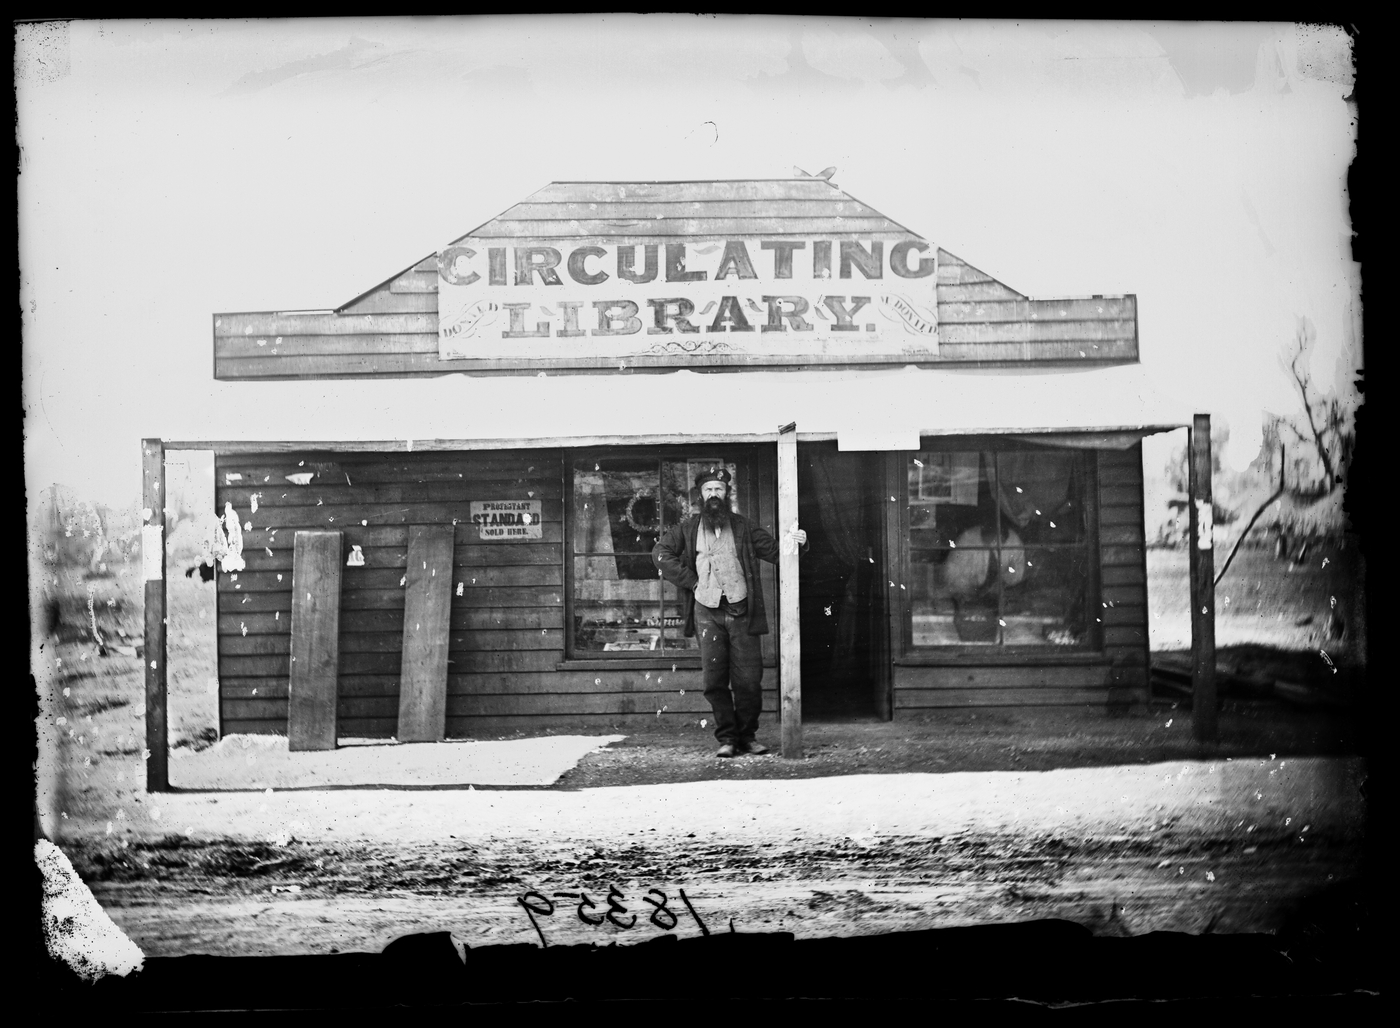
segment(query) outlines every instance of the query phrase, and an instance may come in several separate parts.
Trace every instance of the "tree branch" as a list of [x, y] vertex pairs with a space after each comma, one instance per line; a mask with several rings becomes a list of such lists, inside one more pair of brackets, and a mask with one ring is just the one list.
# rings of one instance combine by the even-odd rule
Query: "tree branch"
[[1304, 409], [1313, 442], [1324, 469], [1329, 487], [1335, 484], [1335, 475], [1328, 450], [1316, 425], [1311, 402], [1308, 395], [1308, 382], [1305, 376], [1300, 373], [1297, 366], [1305, 351], [1306, 345], [1305, 337], [1300, 336], [1298, 350], [1290, 363], [1290, 370], [1299, 388]]
[[1283, 448], [1280, 444], [1280, 469], [1278, 489], [1258, 508], [1236, 540], [1214, 581], [1214, 585], [1218, 586], [1226, 573], [1238, 550], [1256, 522], [1269, 506], [1281, 497], [1285, 491], [1284, 460], [1285, 453]]

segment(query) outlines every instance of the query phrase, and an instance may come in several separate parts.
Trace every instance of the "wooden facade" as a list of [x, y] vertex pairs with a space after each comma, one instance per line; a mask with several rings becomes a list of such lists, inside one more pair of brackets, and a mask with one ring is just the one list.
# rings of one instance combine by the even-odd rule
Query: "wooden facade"
[[[815, 178], [707, 183], [553, 183], [471, 233], [473, 238], [550, 240], [601, 239], [620, 244], [666, 243], [689, 235], [782, 237], [816, 232], [831, 240], [920, 240], [918, 236], [826, 182]], [[439, 269], [436, 255], [431, 255], [333, 311], [223, 313], [214, 315], [214, 376], [222, 380], [438, 375], [458, 369], [439, 359], [438, 304]], [[942, 249], [937, 250], [938, 357], [926, 365], [1118, 364], [1138, 360], [1137, 304], [1134, 295], [1032, 300]], [[666, 371], [676, 366], [668, 357], [628, 359], [628, 369]], [[718, 356], [695, 370], [730, 370], [751, 366], [745, 359]], [[474, 362], [472, 372], [507, 371], [514, 367], [506, 362]], [[825, 362], [816, 356], [784, 363], [797, 367], [821, 367]], [[605, 361], [594, 370], [617, 371], [616, 361]]]
[[[901, 589], [892, 588], [893, 708], [897, 716], [944, 708], [1018, 706], [1091, 706], [1110, 710], [1144, 706], [1148, 700], [1148, 613], [1141, 443], [1124, 450], [1098, 449], [1093, 452], [1094, 480], [1090, 545], [1097, 555], [1089, 603], [1097, 608], [1095, 642], [1089, 650], [1063, 654], [1048, 649], [1011, 655], [932, 656], [909, 654], [897, 635], [902, 620]], [[898, 491], [898, 465], [891, 462], [891, 488]]]
[[[562, 724], [609, 725], [635, 717], [705, 716], [697, 660], [566, 661], [565, 622], [565, 454], [558, 449], [414, 454], [292, 452], [216, 457], [216, 499], [219, 510], [229, 503], [243, 523], [244, 572], [218, 574], [218, 635], [221, 731], [285, 733], [290, 672], [293, 540], [297, 529], [319, 528], [343, 531], [345, 556], [358, 544], [365, 564], [341, 569], [338, 722], [341, 737], [390, 737], [397, 730], [409, 537], [414, 526], [455, 525], [448, 647], [446, 734], [451, 738]], [[543, 506], [542, 539], [528, 542], [482, 542], [469, 522], [472, 501], [541, 499]], [[776, 711], [777, 681], [771, 673], [765, 676], [765, 711]], [[755, 485], [756, 506], [772, 509], [771, 485]], [[314, 474], [306, 486], [294, 485], [287, 475]], [[777, 594], [771, 570], [764, 581], [771, 601]], [[771, 470], [748, 472], [756, 480], [771, 481]], [[770, 667], [776, 652], [770, 635], [765, 655]]]
[[[216, 456], [216, 503], [230, 505], [242, 524], [244, 570], [217, 577], [220, 710], [222, 732], [285, 733], [288, 725], [294, 539], [298, 529], [341, 531], [345, 558], [358, 545], [364, 564], [341, 568], [337, 731], [341, 737], [390, 737], [398, 730], [409, 540], [415, 526], [454, 525], [446, 700], [446, 736], [471, 738], [509, 730], [620, 725], [643, 720], [704, 717], [709, 711], [702, 693], [697, 659], [684, 657], [640, 660], [570, 659], [566, 639], [568, 451], [539, 450], [390, 453], [293, 451]], [[945, 657], [908, 654], [896, 630], [902, 618], [899, 583], [891, 579], [887, 609], [891, 631], [889, 692], [893, 717], [962, 706], [1137, 706], [1147, 701], [1147, 609], [1140, 445], [1126, 450], [1092, 450], [1095, 484], [1096, 596], [1103, 625], [1092, 652]], [[539, 541], [482, 542], [468, 519], [472, 501], [540, 499], [544, 520]], [[772, 532], [776, 513], [773, 460], [763, 447], [740, 451], [752, 518]], [[779, 605], [775, 572], [765, 564], [765, 595], [772, 631], [765, 639], [765, 713], [770, 719], [778, 713]], [[886, 565], [898, 567], [898, 535], [892, 530], [885, 535]], [[903, 454], [885, 454], [888, 475], [897, 490]], [[295, 485], [288, 476], [313, 475], [307, 485]]]
[[[253, 441], [167, 444], [173, 448], [214, 450], [216, 511], [231, 508], [241, 527], [243, 569], [216, 575], [221, 733], [287, 733], [294, 686], [293, 610], [313, 610], [335, 633], [317, 652], [334, 655], [334, 737], [406, 737], [480, 737], [520, 730], [598, 729], [708, 716], [697, 655], [573, 653], [574, 461], [582, 457], [720, 454], [735, 466], [748, 517], [777, 536], [779, 494], [800, 500], [795, 474], [780, 475], [776, 435], [695, 435], [658, 416], [656, 435], [611, 436], [584, 425], [568, 437], [397, 441], [388, 443]], [[1177, 426], [1098, 419], [1085, 409], [1083, 419], [1020, 425], [943, 426], [922, 447], [1049, 446], [1083, 454], [1088, 587], [1092, 626], [1071, 645], [946, 646], [911, 644], [907, 469], [913, 442], [889, 443], [862, 462], [861, 555], [869, 548], [864, 618], [871, 715], [898, 719], [973, 707], [1139, 708], [1149, 700], [1147, 599], [1141, 434]], [[823, 180], [807, 179], [695, 183], [553, 183], [469, 234], [473, 240], [594, 241], [658, 245], [687, 237], [921, 241], [920, 237]], [[333, 311], [221, 313], [213, 316], [214, 376], [225, 381], [404, 377], [462, 372], [438, 347], [438, 256], [431, 255]], [[915, 362], [924, 376], [936, 367], [1109, 367], [1139, 360], [1135, 296], [1031, 299], [939, 248], [935, 279], [938, 356]], [[808, 636], [781, 619], [797, 607], [766, 563], [761, 582], [771, 631], [763, 641], [765, 724], [778, 721], [781, 678], [800, 679], [799, 662], [781, 660], [784, 634], [808, 653]], [[324, 596], [293, 594], [298, 532], [339, 538], [339, 584]], [[541, 505], [538, 538], [485, 541], [471, 521], [473, 502], [528, 501]], [[149, 718], [164, 717], [164, 663], [148, 672]], [[841, 432], [798, 425], [797, 447], [834, 446]], [[446, 602], [424, 555], [449, 551], [451, 580]], [[857, 360], [784, 358], [789, 369], [862, 368]], [[469, 373], [522, 374], [521, 361], [473, 360]], [[621, 370], [664, 372], [677, 365], [660, 355], [627, 360]], [[689, 369], [739, 372], [746, 360], [720, 354]], [[161, 440], [146, 440], [148, 472], [157, 475]], [[150, 782], [165, 787], [163, 742]], [[788, 689], [781, 703], [799, 711], [804, 698]], [[616, 372], [619, 365], [579, 366], [570, 371]], [[923, 417], [923, 406], [901, 413], [906, 425]], [[543, 357], [529, 371], [554, 367]]]

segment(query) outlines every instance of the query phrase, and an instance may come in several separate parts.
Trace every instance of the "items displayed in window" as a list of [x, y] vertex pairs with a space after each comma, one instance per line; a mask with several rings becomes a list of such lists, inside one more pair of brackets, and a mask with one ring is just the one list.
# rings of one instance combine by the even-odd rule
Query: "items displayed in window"
[[1086, 647], [1092, 644], [1089, 610], [1091, 559], [1085, 498], [1088, 479], [1086, 454], [1045, 449], [919, 452], [908, 459], [908, 643], [915, 648], [985, 646]]
[[[571, 598], [572, 652], [574, 656], [655, 655], [697, 651], [697, 640], [684, 636], [684, 612], [677, 588], [661, 579], [650, 555], [661, 534], [699, 508], [699, 496], [693, 481], [702, 471], [723, 465], [737, 481], [737, 465], [715, 457], [577, 457], [572, 465], [573, 519], [571, 542], [574, 588]], [[730, 493], [731, 509], [740, 513], [738, 487]]]

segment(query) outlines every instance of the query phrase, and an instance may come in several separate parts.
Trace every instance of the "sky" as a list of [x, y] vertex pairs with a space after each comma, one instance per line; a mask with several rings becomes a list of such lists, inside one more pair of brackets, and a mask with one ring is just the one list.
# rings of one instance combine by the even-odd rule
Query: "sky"
[[[637, 15], [326, 20], [81, 21], [17, 26], [16, 79], [26, 478], [30, 498], [55, 481], [103, 503], [130, 505], [140, 494], [139, 439], [277, 439], [273, 408], [319, 403], [360, 438], [399, 438], [405, 407], [530, 388], [526, 381], [458, 383], [452, 388], [354, 383], [217, 383], [212, 379], [213, 313], [337, 307], [552, 182], [781, 177], [834, 166], [841, 189], [1030, 297], [1133, 293], [1138, 297], [1141, 364], [1161, 393], [1230, 426], [1229, 464], [1239, 468], [1257, 454], [1262, 412], [1295, 413], [1299, 404], [1281, 360], [1304, 316], [1318, 333], [1310, 370], [1319, 386], [1351, 400], [1360, 352], [1359, 266], [1352, 262], [1346, 181], [1356, 133], [1351, 47], [1338, 27], [1250, 24], [934, 21]], [[472, 415], [463, 413], [459, 438], [471, 437]], [[638, 431], [654, 430], [639, 408]]]

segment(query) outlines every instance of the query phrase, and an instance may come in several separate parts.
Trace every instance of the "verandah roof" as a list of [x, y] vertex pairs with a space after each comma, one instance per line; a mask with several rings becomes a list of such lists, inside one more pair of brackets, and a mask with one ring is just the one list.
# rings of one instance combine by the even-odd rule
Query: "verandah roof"
[[774, 439], [778, 425], [796, 421], [800, 439], [843, 439], [843, 445], [873, 438], [892, 440], [873, 449], [906, 449], [903, 442], [918, 436], [1087, 432], [1143, 434], [1191, 425], [1192, 408], [1158, 392], [1148, 372], [1139, 365], [1030, 371], [914, 368], [852, 372], [755, 372], [720, 377], [684, 371], [668, 375], [584, 375], [486, 379], [452, 375], [423, 380], [321, 381], [313, 391], [297, 382], [219, 383], [215, 407], [256, 412], [230, 434], [226, 417], [210, 419], [225, 426], [223, 432], [206, 425], [169, 426], [167, 438], [273, 440], [342, 451], [373, 442], [387, 449], [440, 449], [616, 443], [644, 440], [658, 442], [757, 441]]

